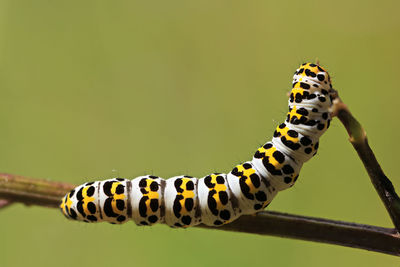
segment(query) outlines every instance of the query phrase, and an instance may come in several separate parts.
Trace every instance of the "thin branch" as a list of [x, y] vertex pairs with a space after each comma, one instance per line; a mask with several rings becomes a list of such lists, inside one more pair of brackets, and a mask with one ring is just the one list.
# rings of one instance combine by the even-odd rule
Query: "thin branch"
[[366, 133], [361, 125], [352, 115], [347, 106], [343, 103], [339, 97], [337, 97], [334, 103], [334, 107], [333, 115], [337, 116], [347, 130], [349, 136], [349, 140], [357, 152], [365, 167], [373, 185], [384, 204], [390, 216], [393, 223], [398, 231], [400, 231], [400, 199], [395, 190], [391, 182], [383, 172], [373, 152], [368, 143]]
[[[268, 235], [318, 242], [357, 248], [399, 256], [400, 256], [400, 237], [395, 229], [391, 229], [380, 227], [339, 221], [288, 214], [270, 211], [263, 211], [254, 216], [243, 216], [231, 223], [216, 229], [230, 231], [251, 233], [263, 235]], [[211, 228], [202, 225], [203, 228]]]
[[[400, 256], [400, 235], [393, 229], [331, 220], [294, 215], [268, 211], [263, 211], [254, 216], [242, 216], [237, 220], [224, 226], [216, 228], [202, 225], [198, 227], [229, 231], [241, 232], [265, 235], [270, 235], [289, 238], [333, 244], [384, 253], [393, 255]], [[38, 205], [56, 208], [60, 205], [60, 200], [67, 192], [76, 186], [66, 183], [54, 182], [46, 180], [29, 178], [10, 174], [0, 174], [0, 198], [5, 198], [31, 205]]]
[[74, 185], [60, 182], [54, 182], [42, 179], [35, 179], [18, 175], [6, 174], [0, 174], [0, 198], [22, 203], [29, 205], [36, 205], [50, 207], [54, 208], [60, 206], [61, 199], [64, 195], [75, 187]]

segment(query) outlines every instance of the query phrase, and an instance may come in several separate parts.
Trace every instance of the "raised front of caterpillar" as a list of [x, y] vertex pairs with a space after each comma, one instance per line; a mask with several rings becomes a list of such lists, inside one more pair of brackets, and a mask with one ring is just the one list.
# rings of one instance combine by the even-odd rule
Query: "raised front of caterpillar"
[[159, 177], [150, 175], [138, 177], [132, 180], [117, 178], [101, 181], [90, 182], [79, 186], [66, 195], [62, 200], [60, 207], [64, 215], [70, 219], [87, 222], [99, 222], [104, 221], [120, 224], [132, 219], [137, 225], [151, 225], [157, 223], [164, 223], [172, 227], [188, 227], [202, 223], [211, 226], [218, 226], [229, 223], [244, 214], [253, 214], [264, 209], [272, 200], [279, 191], [289, 188], [296, 182], [301, 166], [317, 153], [320, 137], [329, 127], [331, 119], [330, 109], [334, 95], [329, 74], [319, 64], [305, 63], [300, 66], [294, 74], [292, 88], [289, 101], [289, 111], [285, 121], [277, 127], [271, 140], [257, 150], [252, 160], [234, 167], [230, 173], [226, 174], [214, 173], [200, 179], [187, 176], [178, 176], [165, 180]]

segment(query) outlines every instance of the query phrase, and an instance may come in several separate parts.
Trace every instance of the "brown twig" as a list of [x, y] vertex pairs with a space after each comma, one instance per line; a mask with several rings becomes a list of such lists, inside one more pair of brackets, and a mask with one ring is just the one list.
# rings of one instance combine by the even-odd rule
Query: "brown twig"
[[391, 182], [383, 172], [374, 154], [369, 145], [365, 131], [361, 125], [352, 115], [347, 106], [343, 103], [339, 97], [337, 97], [334, 102], [333, 111], [333, 115], [337, 116], [347, 130], [349, 136], [349, 140], [357, 152], [365, 167], [373, 185], [385, 206], [397, 231], [400, 231], [400, 199], [395, 190]]
[[75, 186], [71, 184], [59, 182], [54, 182], [42, 179], [35, 179], [18, 175], [6, 174], [0, 174], [0, 198], [22, 203], [29, 205], [37, 205], [55, 208], [59, 206], [61, 197], [74, 188]]
[[[259, 213], [255, 216], [243, 216], [231, 223], [224, 226], [212, 229], [276, 236], [333, 244], [369, 250], [393, 255], [400, 256], [400, 237], [396, 231], [392, 229], [338, 221], [287, 214], [277, 212], [265, 211]], [[46, 180], [29, 178], [10, 174], [0, 174], [0, 198], [7, 198], [30, 205], [38, 205], [56, 208], [60, 205], [60, 200], [67, 192], [76, 186], [66, 183], [54, 182]], [[212, 228], [201, 224], [201, 228]]]
[[[231, 223], [216, 229], [223, 230], [276, 236], [338, 245], [349, 247], [357, 248], [394, 255], [400, 256], [400, 237], [396, 230], [387, 228], [325, 219], [302, 216], [269, 211], [265, 211], [253, 216], [243, 216]], [[211, 228], [207, 226], [199, 226], [205, 228]]]

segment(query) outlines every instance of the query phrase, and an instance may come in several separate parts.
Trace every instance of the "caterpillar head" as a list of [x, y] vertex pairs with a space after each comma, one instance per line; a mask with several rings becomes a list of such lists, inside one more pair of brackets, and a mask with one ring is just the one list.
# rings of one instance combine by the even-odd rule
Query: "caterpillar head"
[[304, 63], [295, 71], [293, 79], [293, 87], [297, 86], [304, 89], [308, 89], [313, 88], [319, 91], [323, 89], [326, 90], [331, 91], [332, 87], [331, 80], [329, 73], [322, 67], [317, 64], [311, 63]]

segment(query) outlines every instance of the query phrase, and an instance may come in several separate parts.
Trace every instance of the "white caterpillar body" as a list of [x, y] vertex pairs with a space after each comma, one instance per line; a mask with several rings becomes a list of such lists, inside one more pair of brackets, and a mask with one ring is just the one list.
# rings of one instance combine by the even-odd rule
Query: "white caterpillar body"
[[297, 179], [300, 170], [303, 164], [316, 154], [320, 137], [328, 128], [331, 120], [330, 107], [332, 106], [333, 92], [329, 74], [320, 66], [310, 63], [305, 63], [296, 70], [293, 81], [293, 86], [289, 101], [289, 110], [286, 120], [276, 128], [272, 140], [257, 150], [252, 160], [236, 166], [229, 174], [223, 174], [215, 173], [199, 179], [188, 176], [178, 176], [165, 180], [159, 177], [149, 175], [138, 177], [132, 180], [117, 178], [89, 183], [78, 186], [64, 197], [60, 206], [63, 213], [67, 218], [80, 221], [91, 222], [105, 221], [118, 224], [132, 220], [138, 225], [151, 225], [157, 223], [164, 223], [172, 227], [187, 227], [197, 225], [201, 223], [213, 226], [219, 226], [230, 222], [245, 214], [253, 214], [264, 209], [272, 200], [276, 196], [277, 192], [291, 187]]

